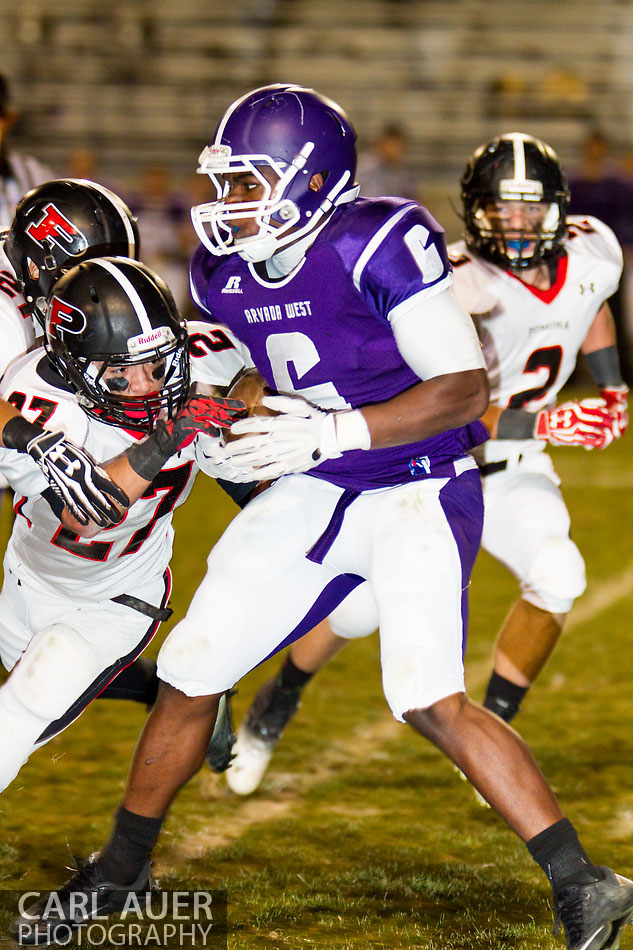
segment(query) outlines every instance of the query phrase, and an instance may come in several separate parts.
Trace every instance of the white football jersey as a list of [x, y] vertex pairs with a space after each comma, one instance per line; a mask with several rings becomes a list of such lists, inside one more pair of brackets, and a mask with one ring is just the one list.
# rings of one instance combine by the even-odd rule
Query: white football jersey
[[[483, 348], [491, 388], [490, 403], [498, 407], [523, 409], [533, 413], [555, 404], [557, 395], [574, 370], [580, 348], [599, 309], [617, 288], [622, 271], [622, 251], [611, 229], [593, 217], [572, 216], [567, 219], [568, 233], [565, 243], [566, 255], [558, 259], [555, 283], [546, 291], [531, 287], [513, 274], [472, 254], [462, 241], [449, 245], [449, 254], [454, 270], [454, 290], [462, 306], [473, 316]], [[487, 460], [499, 459], [520, 448], [516, 441], [492, 440], [481, 447]]]
[[[66, 594], [74, 600], [108, 599], [122, 593], [132, 594], [141, 585], [162, 575], [171, 559], [173, 534], [172, 513], [189, 495], [198, 469], [194, 460], [194, 446], [190, 445], [169, 460], [147, 491], [130, 509], [121, 524], [102, 530], [91, 540], [77, 536], [62, 525], [41, 493], [48, 488], [48, 483], [30, 456], [0, 448], [0, 469], [15, 491], [16, 520], [7, 550], [7, 564], [15, 566], [35, 587]], [[0, 395], [15, 404], [29, 421], [37, 422], [52, 430], [62, 429], [71, 441], [84, 447], [99, 462], [107, 461], [123, 452], [138, 439], [139, 435], [91, 418], [81, 408], [76, 397], [53, 370], [41, 346], [12, 363], [0, 385]], [[217, 326], [196, 322], [188, 325], [194, 355], [192, 359], [192, 379], [215, 385], [227, 385], [243, 366], [243, 346], [238, 350], [228, 332]]]
[[27, 312], [25, 300], [18, 286], [14, 271], [4, 251], [4, 240], [0, 244], [0, 377], [11, 361], [25, 352], [33, 343], [36, 336], [37, 328], [32, 317]]

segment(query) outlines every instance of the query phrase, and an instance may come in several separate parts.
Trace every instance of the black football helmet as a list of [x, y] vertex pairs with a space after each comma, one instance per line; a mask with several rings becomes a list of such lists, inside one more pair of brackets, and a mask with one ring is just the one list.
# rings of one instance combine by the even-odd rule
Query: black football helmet
[[5, 251], [14, 270], [31, 313], [44, 326], [46, 299], [53, 283], [67, 269], [87, 259], [100, 256], [123, 256], [139, 259], [139, 234], [135, 219], [126, 204], [113, 192], [101, 185], [87, 180], [60, 179], [47, 182], [29, 191], [19, 202], [5, 241]]
[[[189, 383], [189, 363], [186, 330], [171, 293], [161, 278], [144, 265], [129, 258], [107, 257], [88, 260], [65, 273], [53, 287], [47, 303], [45, 328], [47, 349], [52, 362], [78, 395], [80, 403], [86, 413], [108, 424], [145, 432], [151, 432], [160, 413], [172, 419], [187, 398]], [[104, 378], [107, 368], [128, 367], [150, 362], [162, 362], [161, 373], [156, 375], [157, 391], [142, 396], [125, 394], [118, 378]]]
[[[517, 270], [532, 267], [560, 256], [563, 251], [562, 243], [566, 234], [566, 218], [570, 195], [566, 176], [556, 153], [542, 141], [522, 133], [507, 133], [479, 147], [470, 157], [461, 180], [466, 242], [468, 248], [487, 260], [506, 269]], [[504, 202], [523, 202], [540, 212], [533, 223], [521, 231], [500, 222]]]

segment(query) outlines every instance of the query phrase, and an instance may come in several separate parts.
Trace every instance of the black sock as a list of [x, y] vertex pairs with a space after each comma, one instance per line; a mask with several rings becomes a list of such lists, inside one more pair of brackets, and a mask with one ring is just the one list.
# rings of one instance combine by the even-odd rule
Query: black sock
[[306, 672], [297, 667], [291, 658], [290, 653], [288, 653], [285, 658], [277, 678], [278, 684], [284, 688], [293, 689], [302, 689], [312, 677], [315, 674], [311, 672]]
[[592, 864], [579, 841], [576, 830], [567, 818], [558, 821], [528, 841], [526, 845], [532, 857], [541, 867], [550, 881], [554, 895], [569, 883], [585, 884], [602, 879], [603, 875], [599, 868]]
[[522, 700], [530, 687], [520, 687], [493, 671], [489, 681], [485, 698], [483, 703], [484, 707], [492, 711], [509, 724], [518, 711]]
[[98, 863], [103, 880], [127, 886], [133, 883], [140, 875], [147, 861], [159, 835], [163, 818], [152, 818], [132, 813], [122, 806], [116, 812], [114, 826], [110, 839], [99, 856]]
[[143, 703], [147, 705], [153, 705], [156, 699], [159, 682], [156, 673], [156, 663], [148, 658], [139, 657], [131, 664], [123, 669], [107, 687], [100, 693], [98, 698], [113, 699], [127, 699]]

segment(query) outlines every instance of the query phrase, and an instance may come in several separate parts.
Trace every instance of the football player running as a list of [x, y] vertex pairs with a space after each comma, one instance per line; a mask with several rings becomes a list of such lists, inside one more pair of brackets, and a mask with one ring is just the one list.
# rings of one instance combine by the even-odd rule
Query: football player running
[[[334, 102], [300, 86], [274, 85], [247, 94], [229, 107], [199, 165], [216, 185], [217, 198], [191, 212], [202, 244], [192, 259], [191, 284], [197, 305], [236, 333], [270, 387], [285, 394], [264, 399], [277, 414], [234, 422], [225, 458], [243, 478], [278, 479], [237, 515], [209, 556], [207, 572], [184, 619], [169, 634], [159, 654], [160, 693], [138, 743], [124, 799], [107, 847], [57, 893], [63, 916], [47, 914], [48, 895], [13, 924], [36, 940], [55, 941], [84, 920], [71, 910], [79, 893], [103, 913], [119, 907], [125, 890], [147, 886], [150, 853], [173, 796], [202, 764], [220, 696], [262, 659], [306, 633], [365, 579], [371, 583], [380, 614], [383, 687], [392, 712], [446, 752], [523, 841], [550, 879], [569, 950], [615, 946], [633, 910], [633, 883], [591, 863], [524, 742], [510, 727], [465, 695], [462, 653], [466, 626], [468, 580], [480, 541], [483, 518], [481, 480], [470, 451], [488, 436], [479, 419], [489, 402], [485, 366], [473, 323], [451, 294], [451, 271], [441, 228], [418, 203], [397, 199], [358, 199], [354, 129]], [[144, 462], [128, 456], [133, 468], [143, 471]]]
[[[623, 434], [627, 426], [627, 390], [621, 375], [614, 322], [607, 301], [618, 286], [622, 270], [622, 251], [612, 231], [598, 219], [567, 215], [569, 191], [563, 169], [552, 149], [540, 140], [518, 133], [503, 135], [478, 149], [470, 158], [461, 181], [465, 224], [465, 240], [450, 248], [457, 298], [474, 317], [484, 350], [491, 387], [491, 404], [484, 418], [492, 438], [475, 452], [483, 479], [486, 516], [481, 546], [512, 571], [520, 584], [520, 596], [503, 623], [495, 648], [494, 668], [483, 704], [509, 722], [516, 714], [523, 698], [552, 652], [574, 600], [582, 594], [586, 584], [583, 558], [570, 537], [570, 520], [550, 456], [544, 450], [547, 444], [603, 449]], [[573, 372], [579, 353], [583, 355], [599, 396], [556, 405], [556, 397]]]
[[[132, 506], [105, 529], [96, 521], [80, 522], [63, 504], [30, 457], [1, 448], [0, 467], [16, 493], [16, 518], [4, 560], [4, 583], [0, 596], [0, 656], [10, 675], [0, 690], [0, 791], [10, 783], [30, 754], [73, 722], [114, 677], [140, 655], [171, 611], [166, 607], [171, 585], [168, 565], [172, 553], [172, 512], [188, 498], [196, 472], [192, 443], [199, 430], [215, 435], [239, 415], [233, 402], [191, 392], [187, 333], [167, 286], [146, 267], [130, 258], [91, 259], [69, 270], [53, 287], [46, 311], [46, 348], [38, 347], [12, 363], [1, 382], [0, 394], [11, 402], [22, 401], [27, 418], [42, 412], [116, 477]], [[199, 360], [198, 380], [213, 385], [217, 366], [221, 383], [240, 369], [243, 360], [224, 333], [223, 355]], [[133, 445], [160, 462], [148, 483], [123, 466], [119, 456]], [[212, 343], [206, 323], [199, 337]], [[32, 425], [20, 416], [20, 425]]]
[[[510, 723], [521, 701], [552, 652], [573, 602], [585, 589], [584, 561], [570, 536], [570, 520], [551, 459], [544, 450], [548, 444], [603, 449], [623, 434], [627, 426], [627, 389], [621, 377], [614, 323], [606, 300], [617, 287], [622, 269], [622, 252], [610, 228], [594, 218], [568, 217], [569, 190], [564, 172], [554, 151], [541, 141], [518, 133], [501, 135], [477, 149], [469, 159], [461, 181], [465, 237], [448, 248], [454, 271], [454, 289], [461, 304], [474, 318], [483, 347], [491, 390], [490, 403], [483, 419], [493, 437], [474, 450], [483, 480], [485, 511], [482, 547], [510, 569], [519, 582], [521, 595], [504, 622], [496, 644], [494, 667], [483, 704]], [[376, 606], [367, 584], [362, 586], [324, 623], [292, 647], [277, 676], [260, 688], [239, 731], [227, 783], [238, 794], [250, 794], [260, 783], [275, 745], [298, 706], [303, 686], [349, 638], [367, 635], [378, 626]], [[596, 397], [557, 405], [556, 397], [573, 372], [580, 351], [596, 383]]]

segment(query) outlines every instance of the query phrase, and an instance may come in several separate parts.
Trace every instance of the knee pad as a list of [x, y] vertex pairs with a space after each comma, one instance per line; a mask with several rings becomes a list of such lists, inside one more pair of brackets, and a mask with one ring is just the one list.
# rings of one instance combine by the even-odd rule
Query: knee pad
[[33, 638], [5, 684], [11, 694], [27, 713], [47, 722], [55, 720], [63, 715], [73, 703], [94, 680], [107, 664], [107, 660], [96, 652], [94, 646], [89, 643], [73, 628], [64, 624], [57, 624]]
[[13, 780], [35, 747], [36, 741], [46, 724], [41, 718], [32, 714], [10, 691], [10, 677], [0, 690], [0, 792], [4, 790]]
[[524, 584], [523, 591], [525, 598], [536, 606], [551, 613], [566, 613], [570, 610], [574, 600], [584, 592], [586, 585], [585, 565], [578, 549], [570, 538], [550, 537], [545, 540], [534, 558]]
[[460, 664], [456, 664], [452, 670], [448, 667], [442, 672], [430, 668], [428, 652], [411, 647], [406, 647], [390, 651], [388, 655], [382, 657], [382, 676], [384, 695], [395, 718], [404, 723], [404, 714], [415, 709], [426, 709], [450, 695], [465, 692], [463, 669]]
[[366, 637], [375, 631], [378, 626], [378, 616], [375, 600], [369, 584], [365, 581], [352, 591], [330, 615], [328, 619], [332, 630], [338, 636], [345, 639], [352, 639]]

